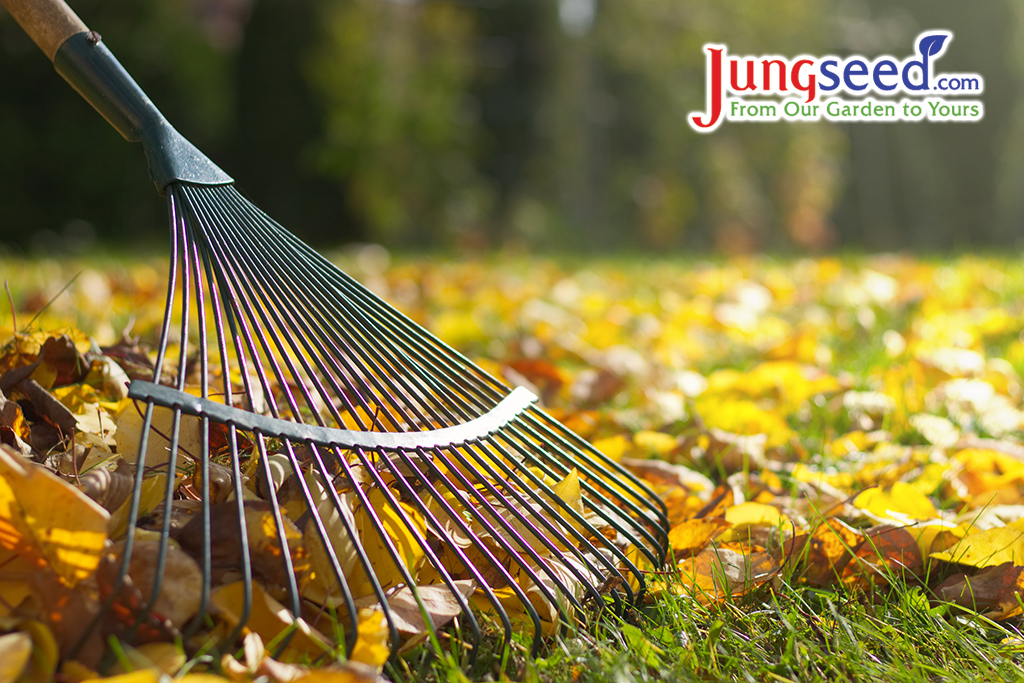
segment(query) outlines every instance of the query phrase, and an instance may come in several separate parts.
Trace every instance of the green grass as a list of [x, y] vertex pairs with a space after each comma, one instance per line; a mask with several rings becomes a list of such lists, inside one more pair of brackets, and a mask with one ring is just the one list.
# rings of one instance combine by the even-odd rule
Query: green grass
[[[743, 681], [886, 681], [911, 682], [1005, 680], [1024, 680], [1024, 643], [1001, 645], [1003, 639], [1021, 636], [1015, 626], [995, 623], [947, 605], [933, 606], [921, 589], [904, 587], [869, 596], [803, 588], [783, 583], [737, 601], [704, 607], [689, 599], [662, 596], [627, 619], [611, 619], [546, 643], [540, 659], [533, 661], [520, 651], [513, 654], [503, 676], [498, 653], [484, 653], [467, 673], [451, 658], [433, 660], [428, 679], [440, 681], [608, 682], [739, 680]], [[397, 681], [423, 681], [424, 667], [391, 670]]]

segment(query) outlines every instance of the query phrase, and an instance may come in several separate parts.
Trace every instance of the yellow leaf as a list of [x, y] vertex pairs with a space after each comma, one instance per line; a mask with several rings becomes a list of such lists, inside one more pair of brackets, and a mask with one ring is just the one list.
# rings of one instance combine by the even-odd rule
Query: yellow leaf
[[746, 502], [725, 509], [724, 518], [733, 526], [717, 537], [716, 542], [724, 543], [735, 541], [747, 540], [750, 534], [748, 530], [753, 527], [774, 528], [789, 527], [789, 519], [773, 506], [757, 502]]
[[27, 666], [32, 653], [32, 639], [28, 634], [21, 632], [16, 632], [0, 636], [0, 683], [15, 683], [20, 677]]
[[158, 670], [146, 668], [135, 671], [129, 673], [125, 673], [103, 678], [97, 680], [103, 683], [161, 683], [162, 674]]
[[[384, 683], [384, 679], [371, 668], [358, 664], [348, 664], [341, 668], [336, 666], [329, 669], [317, 669], [300, 678], [294, 679], [293, 683]], [[463, 678], [457, 678], [451, 680], [468, 680]]]
[[701, 551], [707, 544], [713, 535], [729, 523], [719, 517], [704, 517], [706, 518], [689, 519], [674, 527], [670, 530], [668, 540], [677, 557], [686, 557]]
[[[252, 610], [246, 625], [247, 629], [256, 633], [266, 642], [272, 642], [286, 630], [295, 630], [284, 652], [293, 656], [308, 656], [314, 658], [332, 650], [331, 646], [326, 638], [301, 618], [297, 618], [285, 607], [266, 593], [257, 582], [252, 584]], [[244, 585], [242, 580], [222, 587], [214, 591], [211, 599], [216, 612], [229, 626], [229, 630], [240, 623], [244, 605]]]
[[129, 673], [125, 670], [126, 666], [132, 670], [149, 670], [173, 676], [187, 663], [187, 657], [182, 649], [176, 643], [158, 642], [141, 644], [137, 647], [124, 647], [127, 662], [117, 662], [111, 669], [112, 673]]
[[1016, 565], [1024, 565], [1024, 533], [1016, 529], [1005, 527], [998, 527], [966, 536], [954, 547], [947, 551], [932, 553], [931, 558], [981, 568], [1011, 562]]
[[[416, 527], [416, 535], [405, 523], [400, 515], [389, 503], [385, 494], [381, 489], [376, 488], [368, 493], [370, 506], [379, 519], [388, 538], [393, 543], [401, 561], [414, 575], [425, 554], [416, 537], [424, 538], [426, 529], [425, 519], [418, 510], [403, 503], [399, 503], [404, 513]], [[354, 514], [358, 537], [367, 555], [368, 560], [383, 589], [405, 582], [402, 573], [389, 552], [385, 538], [379, 532], [370, 512], [365, 505], [359, 505]], [[349, 584], [354, 596], [359, 597], [371, 593], [373, 589], [362, 563], [356, 562]]]
[[83, 681], [99, 679], [101, 677], [96, 672], [89, 668], [74, 660], [64, 661], [61, 667], [61, 674], [66, 683], [82, 683]]
[[11, 550], [0, 546], [0, 618], [7, 616], [12, 610], [16, 609], [31, 592], [29, 580], [36, 569], [32, 564]]
[[766, 448], [772, 448], [786, 443], [795, 435], [783, 417], [776, 413], [766, 410], [751, 400], [739, 399], [724, 399], [711, 393], [705, 393], [696, 401], [697, 411], [708, 427], [714, 427], [734, 434], [745, 435], [766, 434]]
[[[160, 473], [145, 478], [142, 483], [141, 490], [139, 511], [140, 515], [148, 514], [164, 501], [164, 495], [166, 491], [167, 475]], [[126, 534], [132, 500], [130, 496], [118, 509], [111, 514], [108, 529], [110, 538], [117, 539]]]
[[674, 450], [679, 445], [676, 438], [666, 433], [646, 430], [643, 430], [636, 433], [633, 438], [634, 445], [644, 455], [652, 455], [660, 458], [664, 458]]
[[613, 460], [617, 462], [630, 450], [630, 440], [624, 435], [619, 434], [613, 436], [597, 440], [592, 443], [593, 447]]
[[556, 497], [582, 516], [585, 512], [583, 504], [578, 472], [574, 467], [564, 479], [553, 486], [552, 490]]
[[53, 679], [60, 657], [56, 640], [50, 629], [42, 622], [31, 619], [24, 619], [19, 622], [17, 627], [20, 632], [28, 634], [32, 641], [32, 654], [31, 661], [19, 680], [19, 683], [48, 683]]
[[382, 612], [378, 610], [362, 609], [358, 615], [357, 639], [349, 660], [364, 663], [379, 671], [390, 656], [389, 639], [389, 631]]
[[898, 521], [935, 519], [938, 515], [937, 510], [927, 496], [920, 492], [912, 485], [898, 481], [890, 488], [875, 487], [864, 491], [855, 498], [853, 503], [855, 507], [866, 511], [878, 517], [893, 519]]
[[934, 519], [906, 527], [907, 531], [914, 537], [923, 557], [928, 557], [932, 551], [938, 552], [946, 549], [963, 537], [964, 532], [957, 524], [939, 519]]
[[[114, 436], [119, 454], [128, 462], [133, 464], [139, 461], [142, 433], [146, 408], [145, 404], [129, 401], [117, 418], [116, 429]], [[169, 461], [170, 438], [173, 431], [174, 410], [155, 406], [152, 418], [145, 456], [141, 459], [149, 466], [153, 467]], [[202, 454], [201, 423], [199, 417], [182, 414], [179, 421], [177, 464], [179, 468], [189, 462], [189, 458], [198, 461]]]
[[107, 537], [108, 513], [83, 493], [44, 469], [24, 462], [18, 456], [10, 454], [6, 447], [0, 447], [0, 545], [13, 551], [38, 567], [49, 566], [67, 585], [72, 586], [92, 575], [98, 565]]

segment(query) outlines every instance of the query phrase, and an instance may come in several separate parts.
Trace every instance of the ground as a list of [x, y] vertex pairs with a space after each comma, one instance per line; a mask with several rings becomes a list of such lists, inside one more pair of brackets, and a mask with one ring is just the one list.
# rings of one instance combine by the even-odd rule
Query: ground
[[[933, 259], [892, 256], [699, 260], [492, 257], [484, 261], [390, 257], [377, 247], [335, 255], [341, 265], [373, 290], [507, 383], [531, 387], [549, 412], [656, 488], [669, 509], [673, 561], [669, 568], [647, 567], [650, 595], [621, 619], [608, 619], [546, 643], [540, 660], [532, 661], [517, 643], [502, 672], [500, 657], [483, 657], [464, 673], [459, 655], [429, 659], [414, 653], [383, 673], [393, 678], [564, 680], [962, 680], [1024, 678], [1020, 591], [1024, 584], [1024, 389], [1024, 269], [1014, 260], [973, 256]], [[48, 339], [65, 333], [82, 348], [116, 346], [125, 334], [145, 346], [163, 314], [163, 260], [98, 257], [84, 262], [10, 261], [1, 264], [17, 317], [0, 316], [0, 336], [8, 340], [0, 373], [25, 366]], [[56, 369], [38, 382], [78, 416], [97, 411], [100, 419], [76, 427], [104, 443], [104, 415], [114, 425], [122, 408], [93, 380], [62, 381]], [[29, 446], [41, 438], [28, 419], [0, 426]], [[27, 633], [13, 621], [4, 631]]]

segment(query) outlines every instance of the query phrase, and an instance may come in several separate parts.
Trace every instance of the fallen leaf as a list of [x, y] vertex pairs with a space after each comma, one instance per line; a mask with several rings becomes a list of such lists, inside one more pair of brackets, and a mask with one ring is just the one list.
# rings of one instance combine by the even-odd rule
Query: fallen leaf
[[879, 583], [912, 580], [923, 573], [923, 559], [915, 538], [904, 527], [882, 526], [865, 531], [863, 535], [863, 541], [854, 553], [854, 560], [846, 564], [844, 574], [849, 583], [862, 586]]
[[743, 595], [768, 581], [778, 573], [780, 567], [769, 554], [759, 552], [743, 553], [728, 549], [711, 547], [694, 557], [680, 562], [678, 566], [681, 580], [685, 590], [701, 603], [705, 604]]
[[32, 655], [32, 639], [28, 634], [21, 632], [0, 635], [0, 683], [14, 683], [19, 680], [26, 668]]
[[91, 576], [97, 567], [107, 539], [108, 513], [80, 491], [43, 468], [30, 464], [8, 451], [6, 446], [0, 446], [0, 545], [16, 553], [38, 567], [51, 567], [70, 587]]
[[[246, 630], [257, 633], [264, 642], [273, 642], [287, 632], [292, 635], [282, 656], [298, 658], [304, 656], [314, 659], [332, 650], [329, 640], [300, 618], [296, 618], [290, 611], [264, 591], [257, 582], [252, 587], [252, 608], [245, 626]], [[229, 631], [241, 623], [245, 604], [244, 582], [238, 581], [216, 589], [210, 598], [216, 615], [226, 623]]]
[[932, 553], [930, 558], [979, 568], [999, 565], [1008, 562], [1017, 565], [1024, 565], [1024, 533], [1013, 528], [999, 527], [967, 535], [956, 545], [948, 550]]
[[1019, 597], [1024, 590], [1024, 568], [1009, 562], [986, 567], [971, 577], [961, 573], [951, 576], [935, 588], [935, 595], [938, 600], [952, 602], [984, 614], [988, 618], [1000, 621], [1022, 614], [1022, 610]]
[[[455, 595], [446, 585], [436, 585], [416, 586], [416, 592], [435, 630], [440, 628], [464, 611]], [[410, 587], [404, 587], [388, 596], [387, 602], [395, 628], [401, 633], [412, 635], [424, 633], [427, 629], [419, 604]], [[472, 578], [453, 581], [456, 590], [464, 598], [468, 598], [476, 588], [476, 583]], [[379, 609], [379, 604], [369, 597], [357, 602], [357, 608]]]
[[878, 518], [887, 519], [893, 519], [904, 522], [912, 520], [925, 520], [937, 518], [938, 513], [933, 503], [923, 494], [909, 484], [897, 480], [892, 486], [887, 488], [879, 487], [868, 489], [857, 495], [853, 502], [854, 506], [869, 512]]
[[683, 559], [691, 556], [703, 550], [715, 533], [730, 525], [725, 519], [718, 517], [705, 517], [687, 520], [677, 525], [670, 530], [668, 539], [670, 546], [674, 552], [677, 559]]
[[350, 661], [363, 663], [380, 672], [390, 656], [389, 633], [382, 611], [370, 609], [361, 609], [358, 614], [357, 639], [349, 658]]
[[784, 542], [783, 547], [787, 562], [797, 562], [802, 569], [801, 576], [809, 585], [821, 587], [830, 585], [840, 579], [847, 564], [860, 546], [864, 539], [861, 534], [837, 519], [829, 519], [817, 525], [810, 533], [800, 534]]

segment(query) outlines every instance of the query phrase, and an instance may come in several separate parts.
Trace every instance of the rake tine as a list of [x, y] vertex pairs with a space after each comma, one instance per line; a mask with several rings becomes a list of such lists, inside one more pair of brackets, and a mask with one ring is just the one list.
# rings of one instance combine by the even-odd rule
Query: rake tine
[[[152, 587], [131, 628], [148, 619], [164, 584], [180, 450], [194, 461], [201, 502], [193, 557], [201, 567], [200, 608], [182, 629], [186, 637], [197, 636], [215, 599], [215, 539], [235, 529], [214, 528], [210, 458], [229, 458], [234, 500], [226, 503], [237, 523], [242, 592], [241, 615], [225, 642], [233, 646], [253, 613], [256, 581], [265, 581], [260, 547], [249, 539], [246, 510], [268, 507], [274, 530], [264, 532], [281, 548], [279, 589], [296, 621], [310, 601], [304, 576], [307, 539], [323, 544], [331, 578], [321, 611], [345, 604], [345, 649], [350, 656], [358, 640], [359, 606], [375, 600], [387, 624], [392, 664], [402, 647], [396, 591], [407, 590], [420, 611], [432, 650], [440, 653], [442, 640], [424, 598], [426, 589], [448, 591], [461, 616], [449, 633], [470, 647], [469, 661], [474, 661], [485, 638], [475, 608], [497, 614], [506, 656], [520, 613], [533, 628], [532, 654], [537, 655], [547, 626], [563, 633], [582, 622], [590, 599], [605, 609], [605, 577], [630, 578], [610, 591], [610, 607], [619, 613], [645, 593], [643, 566], [661, 567], [667, 553], [667, 509], [651, 487], [529, 403], [535, 398], [509, 388], [351, 278], [243, 198], [226, 175], [172, 128], [100, 40], [59, 0], [4, 0], [61, 73], [125, 138], [142, 142], [158, 192], [167, 195], [171, 250], [166, 302], [152, 382], [134, 381], [128, 396], [145, 398], [138, 458], [118, 576], [92, 631], [118, 597], [129, 573], [150, 443], [165, 436], [169, 447], [161, 537]], [[259, 472], [267, 484], [258, 508], [247, 507], [246, 476]], [[558, 499], [554, 485], [575, 472], [579, 479], [579, 502]], [[271, 458], [286, 462], [297, 489], [279, 493]], [[338, 532], [352, 541], [351, 553], [333, 548]], [[186, 433], [198, 424], [200, 446], [185, 446]], [[212, 398], [211, 382], [222, 382], [222, 405]], [[277, 643], [276, 653], [287, 648], [295, 627]], [[285, 514], [304, 505], [307, 511], [296, 521]], [[224, 432], [228, 452], [210, 442]], [[172, 385], [159, 385], [176, 362]], [[466, 596], [464, 578], [474, 583], [474, 596]], [[169, 414], [169, 434], [160, 430]]]

